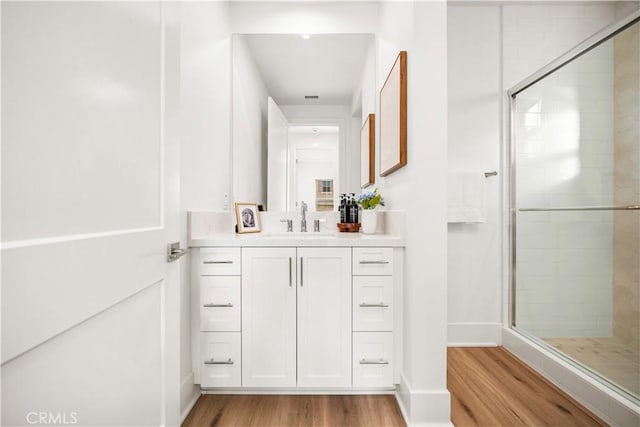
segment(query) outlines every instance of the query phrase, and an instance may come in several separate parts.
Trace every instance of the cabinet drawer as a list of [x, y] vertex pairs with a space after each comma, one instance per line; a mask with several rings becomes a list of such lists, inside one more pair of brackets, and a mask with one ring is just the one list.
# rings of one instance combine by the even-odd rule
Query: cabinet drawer
[[393, 387], [393, 333], [389, 332], [353, 332], [353, 387]]
[[353, 275], [393, 275], [393, 248], [353, 248]]
[[393, 277], [389, 276], [357, 276], [353, 278], [353, 331], [393, 331]]
[[201, 386], [204, 387], [241, 387], [241, 338], [239, 332], [201, 332], [200, 338]]
[[240, 331], [241, 319], [241, 312], [240, 308], [241, 300], [241, 285], [240, 276], [201, 276], [200, 279], [200, 331]]
[[240, 248], [200, 248], [200, 256], [199, 275], [241, 275], [240, 260]]

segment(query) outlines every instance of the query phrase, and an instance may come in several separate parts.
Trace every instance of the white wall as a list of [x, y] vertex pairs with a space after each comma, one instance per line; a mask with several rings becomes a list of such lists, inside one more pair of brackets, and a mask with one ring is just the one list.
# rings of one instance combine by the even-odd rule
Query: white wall
[[[186, 212], [191, 210], [214, 211], [228, 209], [224, 196], [230, 192], [231, 168], [231, 41], [229, 25], [229, 5], [225, 2], [183, 2], [181, 6], [181, 94], [180, 99], [181, 117], [180, 202], [181, 242], [187, 242], [187, 225]], [[181, 412], [184, 416], [199, 394], [199, 389], [193, 385], [191, 359], [190, 260], [183, 256], [181, 268]]]
[[239, 171], [244, 170], [252, 171], [248, 174], [242, 173], [233, 173], [233, 189], [231, 199], [241, 201], [250, 201], [266, 205], [267, 181], [267, 152], [266, 148], [267, 108], [267, 99], [269, 95], [249, 49], [244, 35], [234, 35], [233, 40], [233, 93], [232, 98], [233, 109], [232, 120], [233, 170]]
[[[500, 170], [501, 110], [500, 72], [501, 12], [499, 7], [473, 7], [449, 6], [448, 11], [448, 127], [449, 134], [448, 151], [448, 166], [450, 171], [483, 172]], [[478, 344], [483, 345], [500, 342], [501, 328], [501, 247], [500, 175], [485, 179], [485, 210], [486, 222], [478, 224], [453, 223], [448, 225], [448, 340], [450, 345]]]
[[404, 326], [403, 369], [398, 398], [410, 424], [431, 423], [450, 423], [450, 397], [446, 387], [446, 298], [447, 291], [446, 250], [447, 245], [446, 224], [447, 126], [447, 7], [444, 1], [431, 2], [386, 2], [381, 4], [377, 58], [377, 90], [381, 87], [400, 50], [408, 50], [408, 118], [407, 165], [385, 178], [380, 178], [378, 186], [390, 209], [406, 209], [406, 237], [403, 309]]
[[[504, 116], [506, 90], [613, 21], [616, 13], [616, 5], [591, 4], [531, 5], [454, 5], [449, 6], [450, 43], [449, 106], [450, 153], [449, 160], [450, 170], [499, 171], [498, 177], [487, 179], [486, 195], [487, 223], [475, 225], [450, 225], [448, 233], [449, 244], [448, 269], [450, 274], [448, 303], [449, 343], [470, 343], [490, 345], [500, 342], [496, 322], [506, 323], [508, 319], [507, 304], [509, 280], [507, 275], [508, 237], [509, 228], [507, 180], [509, 172], [504, 152], [506, 133]], [[470, 73], [464, 66], [483, 71]], [[499, 277], [496, 271], [497, 266], [502, 269]], [[464, 28], [470, 39], [460, 32]]]

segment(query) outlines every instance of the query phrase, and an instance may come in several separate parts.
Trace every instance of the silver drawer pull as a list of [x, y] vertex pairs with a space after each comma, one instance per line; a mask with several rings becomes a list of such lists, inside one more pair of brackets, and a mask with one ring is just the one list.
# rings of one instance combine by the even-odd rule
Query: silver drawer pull
[[366, 307], [364, 308], [373, 307], [389, 307], [389, 305], [381, 302], [382, 303], [366, 303], [364, 302], [359, 304], [360, 307]]
[[211, 360], [205, 360], [204, 363], [206, 365], [233, 365], [234, 363], [234, 361], [230, 358], [227, 360], [214, 360], [214, 358], [209, 359]]
[[380, 260], [376, 261], [372, 261], [363, 260], [359, 261], [359, 263], [364, 265], [371, 264], [389, 264], [389, 261]]
[[212, 261], [203, 261], [204, 264], [233, 264], [233, 262], [234, 261], [230, 260], [214, 261], [216, 260]]
[[208, 303], [209, 304], [205, 304], [202, 306], [208, 308], [213, 307], [233, 307], [233, 304], [231, 303], [224, 304]]
[[359, 363], [362, 365], [388, 365], [389, 363], [388, 361], [381, 358], [379, 359], [368, 359], [362, 358], [364, 359], [360, 359]]

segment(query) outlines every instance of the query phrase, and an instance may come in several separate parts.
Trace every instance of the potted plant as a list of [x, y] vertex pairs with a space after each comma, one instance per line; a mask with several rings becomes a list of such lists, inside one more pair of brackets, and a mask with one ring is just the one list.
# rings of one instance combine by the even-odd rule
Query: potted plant
[[373, 192], [366, 192], [356, 196], [356, 201], [362, 209], [361, 218], [361, 232], [367, 234], [375, 234], [377, 226], [377, 213], [375, 209], [379, 205], [384, 207], [384, 201], [381, 195], [376, 188]]

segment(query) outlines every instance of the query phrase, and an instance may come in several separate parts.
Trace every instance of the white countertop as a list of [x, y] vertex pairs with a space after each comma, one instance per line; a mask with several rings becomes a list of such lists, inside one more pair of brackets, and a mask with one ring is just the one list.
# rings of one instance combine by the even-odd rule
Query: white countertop
[[384, 234], [369, 234], [342, 232], [322, 233], [309, 232], [305, 233], [296, 232], [288, 233], [253, 233], [239, 234], [228, 232], [192, 238], [189, 242], [189, 247], [311, 247], [405, 247], [404, 239], [399, 236]]

